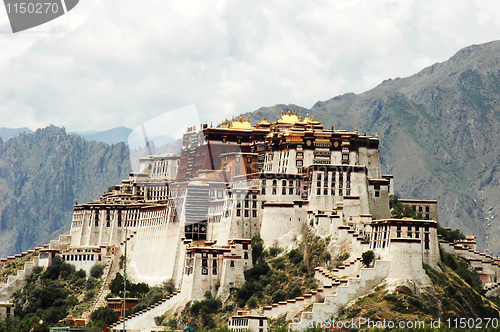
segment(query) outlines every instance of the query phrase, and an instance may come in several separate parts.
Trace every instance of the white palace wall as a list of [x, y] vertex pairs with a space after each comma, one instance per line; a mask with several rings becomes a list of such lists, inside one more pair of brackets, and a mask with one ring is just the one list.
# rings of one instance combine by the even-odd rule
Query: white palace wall
[[266, 246], [273, 246], [286, 247], [292, 243], [294, 239], [300, 236], [304, 233], [307, 222], [307, 215], [305, 209], [294, 203], [274, 203], [265, 203], [264, 206], [261, 233], [261, 238], [263, 239]]
[[181, 227], [179, 222], [172, 222], [156, 225], [140, 225], [134, 238], [133, 246], [129, 251], [128, 259], [129, 263], [128, 268], [128, 273], [135, 282], [145, 282], [151, 285], [158, 285], [167, 280], [176, 276], [176, 267], [180, 265], [179, 249], [182, 245], [181, 240]]

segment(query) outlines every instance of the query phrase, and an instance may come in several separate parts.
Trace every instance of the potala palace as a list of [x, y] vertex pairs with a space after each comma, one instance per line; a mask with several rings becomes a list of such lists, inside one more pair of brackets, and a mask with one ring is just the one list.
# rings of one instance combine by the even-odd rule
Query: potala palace
[[[307, 232], [332, 239], [331, 246], [348, 248], [350, 255], [345, 265], [333, 270], [317, 267], [315, 276], [320, 287], [308, 295], [260, 308], [245, 319], [275, 318], [286, 313], [288, 320], [300, 313], [300, 323], [292, 324], [292, 328], [299, 328], [309, 321], [322, 319], [335, 312], [340, 306], [369, 293], [379, 284], [392, 290], [398, 285], [405, 285], [418, 294], [432, 284], [423, 267], [424, 262], [439, 271], [439, 240], [437, 234], [437, 200], [399, 200], [412, 206], [425, 217], [421, 220], [390, 218], [389, 197], [394, 191], [393, 176], [382, 174], [379, 159], [379, 137], [325, 127], [313, 117], [303, 118], [288, 111], [275, 122], [262, 121], [255, 125], [241, 117], [224, 122], [217, 128], [207, 124], [188, 128], [183, 137], [181, 153], [142, 158], [140, 172], [133, 173], [98, 200], [75, 206], [70, 232], [40, 249], [36, 264], [47, 266], [55, 256], [60, 256], [67, 262], [87, 271], [95, 264], [103, 264], [105, 281], [92, 309], [104, 304], [109, 282], [119, 269], [119, 261], [127, 246], [127, 277], [133, 281], [157, 285], [173, 277], [179, 291], [153, 307], [127, 318], [127, 330], [154, 331], [154, 317], [177, 310], [191, 300], [202, 299], [206, 290], [223, 299], [245, 282], [244, 271], [252, 267], [251, 238], [259, 234], [266, 247], [281, 247], [286, 251], [297, 247]], [[474, 237], [469, 237], [464, 241], [452, 243], [441, 241], [441, 246], [447, 251], [468, 259], [479, 273], [484, 285], [489, 285], [491, 294], [497, 291], [496, 279], [500, 272], [500, 260], [476, 251]], [[11, 293], [22, 286], [22, 274], [0, 286], [0, 300], [7, 301]], [[363, 268], [360, 254], [373, 249], [376, 259], [373, 267]], [[248, 328], [248, 322], [238, 327], [236, 318], [228, 323], [232, 329]], [[312, 303], [312, 310], [304, 311]], [[323, 296], [324, 302], [316, 303]]]

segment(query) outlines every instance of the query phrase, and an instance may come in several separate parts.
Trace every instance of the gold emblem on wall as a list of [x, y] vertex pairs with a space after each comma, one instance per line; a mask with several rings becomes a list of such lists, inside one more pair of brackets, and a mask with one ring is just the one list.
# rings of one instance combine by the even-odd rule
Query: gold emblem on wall
[[306, 143], [307, 146], [311, 146], [311, 144], [312, 144], [310, 140], [307, 140]]
[[334, 144], [334, 147], [338, 147], [339, 143], [340, 142], [336, 141], [332, 144]]

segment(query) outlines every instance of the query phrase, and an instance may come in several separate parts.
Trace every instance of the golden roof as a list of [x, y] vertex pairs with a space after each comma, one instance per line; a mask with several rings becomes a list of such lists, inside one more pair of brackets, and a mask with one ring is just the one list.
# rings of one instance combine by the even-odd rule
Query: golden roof
[[296, 111], [295, 114], [292, 114], [289, 108], [288, 113], [289, 114], [285, 114], [282, 109], [281, 118], [276, 122], [279, 123], [294, 124], [298, 122], [299, 120], [297, 113]]
[[256, 125], [270, 125], [270, 123], [266, 118], [264, 115], [264, 119], [259, 123]]
[[253, 128], [250, 122], [250, 118], [249, 116], [247, 120], [243, 120], [241, 114], [238, 120], [233, 117], [232, 120], [226, 120], [222, 122], [221, 127], [221, 128], [238, 129], [253, 129]]
[[304, 125], [311, 124], [316, 125], [314, 124], [319, 124], [322, 122], [314, 120], [314, 114], [310, 119], [308, 114], [307, 113], [306, 118], [302, 119], [300, 116], [298, 123], [299, 124]]

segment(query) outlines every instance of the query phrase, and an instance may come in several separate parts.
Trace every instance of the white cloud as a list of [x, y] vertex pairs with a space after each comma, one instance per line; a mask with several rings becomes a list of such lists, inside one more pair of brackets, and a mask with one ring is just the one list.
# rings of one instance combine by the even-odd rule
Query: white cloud
[[309, 108], [318, 100], [324, 100], [346, 92], [362, 92], [373, 87], [384, 79], [408, 76], [435, 62], [446, 60], [462, 47], [497, 39], [500, 31], [500, 3], [493, 1], [390, 1], [274, 1], [235, 2], [231, 1], [151, 1], [143, 3], [130, 0], [82, 0], [71, 12], [45, 25], [18, 34], [10, 34], [6, 13], [0, 13], [0, 76], [0, 125], [9, 127], [28, 126], [33, 129], [50, 124], [63, 125], [70, 130], [101, 130], [123, 125], [132, 128], [165, 112], [195, 103], [202, 120], [218, 122], [226, 117], [280, 103], [293, 103]]

